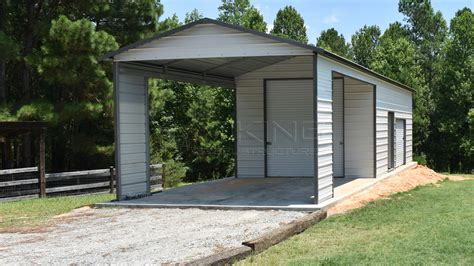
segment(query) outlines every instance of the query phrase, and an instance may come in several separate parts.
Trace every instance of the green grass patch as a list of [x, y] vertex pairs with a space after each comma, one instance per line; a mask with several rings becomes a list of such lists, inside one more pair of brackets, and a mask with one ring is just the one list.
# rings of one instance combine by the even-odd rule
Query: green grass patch
[[474, 178], [474, 174], [458, 173], [451, 173], [443, 172], [442, 174], [446, 175], [450, 176], [448, 175], [455, 176], [462, 176], [470, 178]]
[[76, 208], [89, 205], [100, 202], [109, 201], [115, 199], [115, 194], [93, 194], [89, 195], [67, 196], [36, 199], [29, 199], [0, 203], [0, 230], [42, 226], [47, 224], [48, 219], [52, 218], [53, 216], [68, 212]]
[[396, 194], [389, 199], [382, 199], [369, 204], [364, 207], [343, 215], [333, 216], [310, 228], [303, 233], [272, 247], [264, 252], [248, 258], [239, 264], [277, 265], [342, 265], [365, 264], [399, 265], [428, 264], [455, 264], [474, 265], [474, 181], [444, 181], [437, 184], [420, 187], [408, 192]]

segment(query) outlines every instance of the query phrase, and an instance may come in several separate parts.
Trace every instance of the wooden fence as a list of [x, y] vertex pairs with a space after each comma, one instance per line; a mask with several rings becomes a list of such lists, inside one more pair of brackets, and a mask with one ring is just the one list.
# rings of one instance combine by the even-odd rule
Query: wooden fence
[[[108, 192], [113, 193], [115, 188], [115, 171], [114, 167], [103, 169], [45, 174], [46, 183], [45, 191], [41, 191], [40, 181], [38, 167], [30, 167], [24, 168], [0, 170], [0, 201], [5, 200], [34, 197], [42, 195], [62, 195], [81, 194], [101, 192]], [[165, 179], [165, 164], [155, 164], [150, 166], [150, 181], [152, 190], [162, 189]]]

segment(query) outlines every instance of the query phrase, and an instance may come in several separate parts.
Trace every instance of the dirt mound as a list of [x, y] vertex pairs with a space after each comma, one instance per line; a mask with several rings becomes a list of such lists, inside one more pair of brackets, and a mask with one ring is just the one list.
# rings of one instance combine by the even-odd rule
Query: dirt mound
[[437, 173], [425, 166], [418, 165], [418, 166], [394, 176], [386, 179], [376, 184], [369, 189], [356, 194], [332, 207], [328, 211], [328, 215], [332, 215], [345, 212], [349, 210], [361, 207], [367, 203], [377, 199], [386, 197], [394, 193], [408, 191], [418, 186], [432, 183], [436, 183], [444, 179], [448, 178], [447, 176]]

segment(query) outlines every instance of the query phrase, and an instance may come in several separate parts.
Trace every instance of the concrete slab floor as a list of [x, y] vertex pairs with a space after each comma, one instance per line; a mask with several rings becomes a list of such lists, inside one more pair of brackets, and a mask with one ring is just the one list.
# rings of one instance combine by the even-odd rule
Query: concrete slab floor
[[417, 163], [411, 163], [379, 178], [359, 178], [355, 179], [343, 178], [334, 178], [334, 198], [316, 206], [313, 201], [314, 191], [314, 178], [228, 178], [174, 188], [153, 194], [147, 197], [131, 200], [96, 204], [97, 207], [111, 206], [141, 208], [191, 208], [195, 207], [205, 209], [268, 209], [312, 211], [328, 207], [335, 203], [363, 190], [388, 177], [415, 166]]

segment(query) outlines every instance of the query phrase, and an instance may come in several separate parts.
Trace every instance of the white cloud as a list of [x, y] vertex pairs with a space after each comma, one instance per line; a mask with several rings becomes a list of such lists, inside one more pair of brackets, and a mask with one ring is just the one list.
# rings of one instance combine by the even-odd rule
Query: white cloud
[[325, 18], [324, 17], [323, 23], [326, 24], [334, 24], [339, 22], [339, 21], [338, 17], [334, 14], [332, 14], [330, 15]]

